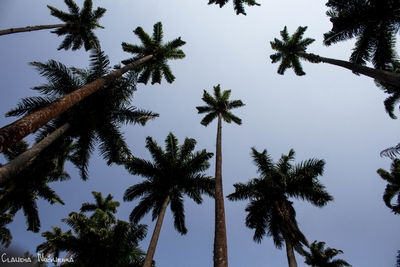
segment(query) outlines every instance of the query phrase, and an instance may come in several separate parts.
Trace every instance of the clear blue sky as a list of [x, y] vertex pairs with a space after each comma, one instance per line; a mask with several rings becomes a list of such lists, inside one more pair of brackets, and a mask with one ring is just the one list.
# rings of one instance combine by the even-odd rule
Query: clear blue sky
[[[223, 124], [223, 175], [225, 195], [233, 192], [233, 184], [256, 177], [256, 169], [250, 158], [250, 147], [254, 146], [260, 150], [266, 148], [275, 160], [291, 148], [295, 148], [297, 161], [314, 157], [326, 160], [325, 172], [321, 180], [336, 200], [321, 209], [301, 201], [294, 200], [299, 225], [308, 240], [326, 241], [327, 245], [345, 251], [341, 257], [356, 267], [395, 266], [395, 255], [400, 246], [399, 216], [394, 216], [381, 200], [386, 183], [375, 173], [378, 168], [389, 169], [391, 160], [379, 157], [379, 151], [400, 141], [398, 121], [390, 119], [383, 107], [384, 94], [374, 84], [370, 78], [356, 76], [349, 71], [330, 65], [302, 63], [307, 76], [296, 77], [290, 69], [283, 77], [276, 73], [277, 66], [270, 63], [269, 55], [273, 52], [268, 44], [287, 25], [290, 34], [299, 26], [309, 26], [305, 36], [315, 38], [316, 42], [309, 47], [309, 52], [340, 59], [348, 59], [353, 42], [347, 42], [329, 47], [322, 46], [322, 35], [330, 29], [331, 25], [325, 13], [324, 1], [299, 0], [261, 1], [262, 7], [246, 8], [248, 16], [235, 16], [231, 2], [222, 8], [207, 5], [207, 0], [171, 0], [167, 1], [97, 0], [93, 5], [107, 8], [107, 12], [100, 22], [106, 29], [96, 31], [103, 49], [114, 65], [130, 56], [121, 50], [121, 42], [139, 43], [132, 31], [139, 25], [151, 34], [153, 24], [162, 21], [166, 40], [181, 36], [187, 43], [183, 48], [187, 58], [170, 63], [176, 80], [173, 84], [139, 85], [132, 105], [160, 113], [160, 117], [145, 126], [127, 126], [123, 128], [127, 141], [135, 156], [149, 159], [150, 155], [144, 147], [146, 136], [152, 136], [160, 145], [171, 130], [182, 142], [185, 137], [195, 138], [198, 142], [197, 149], [215, 150], [216, 123], [206, 127], [200, 125], [201, 116], [197, 114], [195, 107], [202, 104], [201, 97], [204, 89], [211, 90], [214, 85], [221, 84], [221, 89], [232, 89], [232, 99], [241, 99], [247, 105], [234, 113], [243, 119], [243, 126]], [[27, 62], [57, 60], [69, 66], [88, 67], [88, 52], [56, 51], [62, 39], [46, 30], [0, 37], [0, 79], [1, 83], [0, 114], [4, 114], [18, 103], [19, 98], [34, 95], [30, 88], [44, 83], [43, 79]], [[86, 182], [80, 181], [77, 171], [68, 165], [72, 180], [51, 185], [67, 204], [50, 206], [47, 202], [38, 201], [43, 231], [49, 230], [51, 225], [66, 227], [60, 220], [79, 208], [82, 202], [92, 201], [91, 190], [113, 195], [121, 204], [117, 217], [126, 221], [135, 203], [122, 201], [123, 191], [142, 178], [132, 176], [122, 167], [114, 166], [108, 167], [96, 150], [90, 162], [90, 179]], [[203, 267], [212, 265], [212, 249], [214, 221], [214, 203], [208, 197], [200, 207], [189, 200], [185, 201], [188, 235], [182, 237], [174, 230], [170, 210], [166, 214], [155, 257], [158, 266], [175, 267]], [[288, 266], [285, 251], [276, 249], [271, 238], [266, 237], [260, 245], [252, 241], [253, 232], [244, 226], [246, 202], [230, 202], [226, 200], [229, 266], [234, 267]], [[66, 10], [63, 1], [0, 0], [0, 28], [58, 23], [57, 19], [50, 16], [47, 4]], [[13, 235], [13, 247], [33, 252], [42, 239], [40, 235], [26, 232], [25, 220], [21, 211], [10, 227]], [[149, 235], [140, 245], [146, 250], [154, 225], [149, 215], [141, 222], [149, 225]], [[14, 120], [0, 116], [0, 127]], [[303, 257], [297, 255], [298, 266], [305, 266]], [[208, 173], [213, 176], [214, 159]], [[76, 1], [80, 7], [83, 1]]]

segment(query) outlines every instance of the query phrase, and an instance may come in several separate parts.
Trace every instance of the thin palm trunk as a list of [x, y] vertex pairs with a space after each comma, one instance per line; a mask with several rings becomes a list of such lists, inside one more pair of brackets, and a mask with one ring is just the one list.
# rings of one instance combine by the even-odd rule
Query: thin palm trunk
[[59, 28], [67, 25], [65, 24], [53, 24], [51, 25], [44, 25], [30, 26], [17, 28], [13, 28], [2, 30], [0, 30], [0, 35], [4, 35], [22, 32], [27, 32], [40, 30], [47, 29]]
[[6, 149], [10, 146], [41, 127], [47, 123], [52, 119], [59, 115], [80, 101], [97, 91], [105, 85], [122, 76], [123, 74], [137, 66], [153, 58], [153, 55], [148, 55], [131, 63], [120, 69], [111, 72], [107, 75], [92, 82], [58, 99], [49, 105], [29, 114], [18, 120], [0, 129], [0, 152]]
[[287, 256], [289, 267], [297, 267], [297, 264], [295, 256], [293, 247], [291, 243], [288, 239], [289, 238], [285, 238], [285, 240]]
[[226, 226], [225, 220], [224, 199], [223, 195], [222, 174], [222, 152], [221, 145], [222, 123], [222, 115], [221, 112], [218, 116], [218, 123], [216, 143], [216, 161], [215, 184], [215, 224], [214, 247], [214, 267], [228, 267], [227, 247]]
[[69, 252], [68, 253], [61, 263], [60, 266], [62, 266], [69, 262], [69, 258], [71, 257], [73, 253], [71, 251]]
[[66, 123], [54, 131], [49, 135], [36, 144], [31, 148], [12, 160], [4, 166], [0, 167], [0, 183], [3, 183], [4, 181], [13, 177], [26, 168], [32, 164], [33, 162], [42, 151], [63, 135], [71, 128], [70, 123]]
[[157, 244], [162, 225], [166, 210], [170, 200], [170, 196], [168, 195], [164, 201], [157, 220], [153, 233], [147, 252], [145, 260], [143, 264], [143, 267], [151, 267]]
[[368, 67], [346, 61], [328, 58], [313, 54], [309, 53], [302, 52], [298, 52], [298, 55], [304, 58], [306, 58], [318, 63], [321, 62], [330, 64], [342, 67], [350, 70], [356, 73], [359, 73], [377, 80], [388, 83], [394, 86], [400, 86], [400, 74]]

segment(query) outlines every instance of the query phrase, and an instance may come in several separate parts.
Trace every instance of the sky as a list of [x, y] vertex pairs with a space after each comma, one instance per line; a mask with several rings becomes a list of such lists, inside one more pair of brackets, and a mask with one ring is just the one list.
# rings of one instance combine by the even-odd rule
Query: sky
[[[309, 26], [304, 36], [316, 39], [307, 51], [323, 56], [346, 60], [350, 55], [354, 40], [327, 47], [322, 44], [323, 36], [331, 27], [323, 1], [307, 0], [260, 1], [261, 7], [246, 7], [247, 16], [235, 15], [231, 1], [222, 9], [214, 5], [207, 5], [207, 0], [188, 1], [184, 0], [113, 0], [95, 0], [94, 7], [100, 6], [108, 9], [99, 23], [106, 28], [94, 31], [113, 65], [131, 56], [121, 50], [121, 42], [140, 43], [132, 31], [139, 26], [151, 35], [154, 23], [162, 21], [165, 42], [180, 36], [187, 44], [182, 48], [186, 55], [185, 59], [169, 62], [176, 79], [171, 85], [164, 81], [159, 85], [139, 85], [132, 102], [133, 106], [159, 113], [160, 117], [144, 126], [130, 125], [122, 127], [126, 140], [135, 156], [147, 159], [151, 158], [145, 146], [145, 137], [150, 136], [162, 146], [169, 132], [174, 132], [181, 144], [185, 137], [195, 138], [197, 142], [196, 150], [206, 149], [215, 153], [216, 121], [205, 127], [200, 124], [202, 118], [194, 107], [204, 104], [201, 99], [204, 90], [212, 91], [213, 86], [220, 84], [223, 90], [232, 89], [231, 99], [240, 99], [247, 105], [233, 112], [243, 120], [242, 126], [224, 123], [222, 130], [223, 178], [225, 196], [233, 192], [233, 184], [257, 177], [257, 170], [250, 157], [250, 148], [266, 149], [275, 161], [292, 148], [296, 151], [296, 162], [312, 158], [325, 159], [325, 173], [320, 179], [335, 200], [321, 209], [300, 200], [293, 199], [299, 226], [309, 241], [325, 241], [327, 246], [343, 250], [341, 257], [356, 267], [395, 266], [396, 251], [400, 248], [399, 216], [395, 216], [383, 203], [382, 197], [386, 183], [375, 173], [378, 168], [390, 169], [391, 159], [379, 157], [379, 151], [399, 143], [400, 124], [386, 115], [383, 104], [385, 95], [370, 78], [356, 75], [347, 70], [325, 64], [302, 63], [306, 76], [298, 77], [290, 69], [283, 76], [276, 73], [278, 65], [270, 62], [269, 55], [273, 53], [269, 44], [286, 25], [291, 35], [299, 26]], [[0, 91], [0, 126], [4, 126], [16, 119], [2, 116], [16, 105], [20, 98], [35, 95], [30, 88], [46, 82], [28, 62], [54, 59], [66, 65], [84, 68], [88, 66], [89, 53], [85, 51], [57, 51], [62, 39], [46, 30], [0, 36]], [[122, 166], [108, 166], [96, 150], [90, 161], [88, 182], [81, 181], [77, 171], [68, 163], [66, 169], [73, 178], [68, 181], [50, 184], [64, 201], [65, 205], [54, 205], [38, 200], [42, 232], [49, 230], [52, 225], [68, 229], [61, 221], [72, 211], [78, 211], [83, 202], [93, 202], [92, 191], [102, 192], [104, 196], [110, 193], [121, 203], [117, 215], [117, 219], [126, 220], [137, 202], [123, 202], [122, 197], [125, 190], [144, 178], [130, 175]], [[170, 209], [166, 213], [154, 259], [158, 266], [175, 267], [196, 267], [211, 266], [214, 228], [214, 201], [205, 196], [203, 204], [199, 206], [189, 199], [185, 199], [185, 210], [188, 233], [184, 237], [174, 230]], [[259, 245], [252, 240], [253, 232], [244, 225], [246, 201], [230, 202], [225, 198], [229, 267], [287, 266], [286, 251], [275, 248], [271, 237], [265, 237]], [[17, 27], [60, 23], [57, 19], [49, 15], [47, 4], [66, 11], [64, 1], [0, 0], [0, 28]], [[20, 211], [9, 228], [14, 236], [11, 248], [34, 253], [37, 245], [44, 241], [40, 235], [26, 231], [25, 219]], [[146, 251], [155, 223], [148, 214], [141, 222], [148, 225], [149, 234], [139, 246]], [[207, 174], [213, 176], [215, 166], [213, 157]], [[299, 267], [306, 266], [302, 257], [296, 254]]]

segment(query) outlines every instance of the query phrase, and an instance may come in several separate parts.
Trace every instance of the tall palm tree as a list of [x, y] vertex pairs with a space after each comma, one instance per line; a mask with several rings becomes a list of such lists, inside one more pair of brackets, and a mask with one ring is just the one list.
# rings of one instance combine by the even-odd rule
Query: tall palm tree
[[306, 252], [305, 253], [305, 259], [306, 257], [305, 263], [313, 267], [341, 267], [348, 266], [352, 266], [344, 260], [340, 259], [331, 260], [338, 255], [343, 253], [343, 251], [332, 248], [328, 248], [324, 250], [325, 242], [319, 242], [315, 241], [311, 244], [310, 248], [310, 252], [312, 253]]
[[276, 247], [281, 248], [284, 240], [285, 243], [289, 267], [296, 267], [297, 264], [294, 253], [294, 248], [300, 253], [305, 253], [301, 245], [309, 246], [309, 243], [299, 228], [296, 219], [296, 214], [291, 201], [288, 201], [290, 197], [298, 198], [307, 201], [316, 206], [321, 207], [333, 199], [318, 180], [318, 176], [322, 175], [325, 163], [323, 160], [311, 159], [307, 160], [295, 165], [291, 163], [294, 159], [295, 153], [292, 148], [287, 155], [282, 155], [279, 161], [275, 165], [265, 149], [261, 153], [252, 147], [252, 156], [254, 163], [258, 167], [259, 178], [255, 178], [244, 184], [240, 183], [234, 184], [235, 192], [229, 195], [227, 198], [234, 201], [247, 199], [250, 201], [245, 210], [247, 211], [246, 226], [255, 230], [253, 238], [255, 242], [260, 242], [265, 235], [272, 236]]
[[314, 39], [308, 38], [303, 39], [303, 35], [307, 28], [308, 27], [299, 27], [293, 35], [289, 36], [286, 26], [280, 33], [282, 40], [275, 38], [274, 41], [270, 42], [272, 49], [278, 51], [270, 56], [272, 63], [281, 62], [277, 72], [282, 75], [289, 68], [293, 68], [295, 73], [300, 76], [305, 74], [300, 63], [300, 59], [303, 59], [312, 63], [319, 63], [321, 62], [330, 64], [348, 69], [355, 73], [359, 73], [385, 83], [390, 84], [398, 87], [400, 83], [400, 74], [388, 71], [371, 68], [350, 62], [328, 58], [306, 52], [307, 46], [314, 42]]
[[68, 7], [70, 13], [66, 13], [51, 6], [47, 6], [50, 10], [52, 15], [65, 22], [61, 24], [48, 25], [30, 26], [19, 28], [13, 28], [4, 30], [0, 30], [0, 35], [12, 34], [13, 33], [33, 31], [45, 29], [50, 29], [57, 28], [51, 33], [55, 33], [59, 36], [66, 35], [64, 40], [59, 47], [58, 50], [64, 49], [67, 50], [72, 46], [72, 50], [76, 50], [81, 48], [83, 44], [86, 50], [97, 47], [98, 48], [100, 47], [99, 40], [93, 32], [94, 29], [103, 27], [99, 25], [98, 20], [103, 16], [106, 11], [106, 9], [99, 7], [93, 11], [92, 8], [92, 0], [85, 0], [82, 10], [79, 8], [73, 0], [63, 0]]
[[[233, 5], [237, 15], [241, 14], [246, 15], [244, 7], [244, 3], [245, 4], [249, 6], [259, 6], [261, 5], [254, 0], [233, 0]], [[229, 0], [209, 0], [209, 5], [212, 4], [216, 4], [220, 6], [221, 9]]]
[[[130, 52], [137, 55], [128, 61], [133, 61], [122, 68], [117, 69], [102, 77], [95, 80], [43, 107], [0, 129], [0, 152], [7, 148], [14, 143], [20, 140], [29, 134], [34, 132], [54, 118], [61, 114], [80, 101], [102, 88], [106, 85], [117, 79], [127, 72], [146, 62], [155, 70], [155, 76], [154, 81], [157, 81], [161, 74], [157, 70], [159, 66], [164, 66], [163, 74], [169, 82], [173, 81], [172, 77], [165, 68], [167, 60], [172, 59], [180, 59], [186, 56], [179, 48], [185, 44], [179, 37], [165, 44], [162, 41], [163, 37], [162, 26], [161, 22], [154, 24], [154, 30], [153, 39], [146, 34], [140, 26], [134, 32], [142, 42], [142, 46], [132, 46]], [[144, 72], [148, 68], [143, 68]]]
[[222, 176], [222, 120], [228, 123], [233, 122], [241, 126], [241, 119], [232, 114], [230, 110], [244, 106], [243, 102], [240, 100], [229, 100], [231, 90], [224, 90], [221, 95], [221, 91], [220, 84], [214, 87], [214, 97], [204, 90], [202, 100], [207, 104], [204, 106], [200, 106], [196, 107], [199, 114], [206, 113], [206, 116], [202, 119], [201, 124], [205, 126], [209, 125], [215, 118], [218, 118], [216, 145], [216, 159], [215, 182], [215, 224], [214, 247], [214, 267], [224, 267], [228, 266], [227, 245], [226, 230], [225, 215]]
[[[377, 170], [377, 172], [383, 180], [387, 181], [388, 183], [385, 190], [383, 197], [386, 206], [392, 210], [395, 214], [400, 214], [400, 159], [395, 158], [397, 159], [394, 159], [391, 165], [390, 173], [387, 171], [381, 168]], [[395, 205], [391, 203], [392, 199], [396, 197], [397, 195], [397, 202]]]
[[140, 203], [131, 211], [130, 220], [135, 223], [139, 222], [142, 217], [152, 209], [152, 219], [157, 220], [144, 263], [142, 267], [147, 267], [151, 266], [165, 213], [169, 204], [174, 217], [174, 225], [176, 230], [182, 234], [186, 234], [185, 218], [183, 200], [185, 194], [199, 204], [203, 203], [201, 194], [205, 193], [213, 197], [214, 182], [212, 178], [206, 176], [204, 172], [209, 166], [208, 160], [212, 157], [213, 153], [208, 153], [205, 149], [200, 151], [194, 152], [196, 141], [193, 139], [186, 138], [183, 144], [179, 146], [178, 141], [174, 135], [170, 132], [165, 141], [166, 147], [164, 152], [151, 137], [147, 137], [146, 142], [146, 147], [150, 152], [154, 162], [134, 157], [128, 160], [125, 165], [128, 171], [133, 175], [139, 175], [145, 178], [146, 180], [130, 187], [125, 191], [124, 198], [125, 201], [131, 201], [141, 197]]
[[[42, 198], [52, 204], [59, 203], [64, 204], [60, 197], [49, 187], [48, 183], [55, 181], [69, 179], [69, 175], [63, 171], [63, 165], [65, 161], [59, 157], [65, 157], [63, 150], [65, 149], [62, 143], [56, 143], [39, 156], [32, 165], [21, 172], [14, 179], [5, 181], [0, 183], [0, 212], [3, 213], [7, 212], [13, 216], [21, 209], [23, 210], [29, 231], [38, 232], [40, 229], [40, 222], [38, 208], [36, 202], [38, 198]], [[28, 144], [21, 141], [4, 152], [5, 157], [10, 161], [28, 148]]]
[[350, 58], [350, 61], [356, 64], [364, 65], [370, 60], [377, 69], [386, 69], [397, 57], [395, 46], [396, 35], [400, 26], [400, 2], [392, 0], [357, 0], [353, 1], [345, 0], [329, 0], [326, 5], [330, 8], [327, 13], [332, 23], [332, 29], [328, 32], [324, 34], [324, 45], [330, 45], [342, 41], [348, 40], [357, 37], [356, 43]]
[[42, 252], [41, 257], [45, 258], [46, 260], [52, 254], [53, 254], [53, 258], [59, 258], [59, 255], [62, 250], [61, 251], [60, 244], [62, 247], [62, 244], [71, 238], [72, 234], [71, 230], [67, 230], [64, 234], [61, 228], [52, 226], [53, 227], [51, 227], [53, 231], [47, 231], [42, 233], [41, 236], [45, 238], [47, 240], [37, 246], [36, 252]]
[[114, 215], [116, 212], [120, 204], [118, 201], [113, 201], [113, 196], [109, 193], [106, 198], [103, 198], [101, 192], [97, 192], [93, 191], [92, 193], [95, 199], [95, 203], [83, 203], [80, 210], [82, 212], [94, 212], [91, 217], [92, 218], [97, 217], [102, 220], [108, 219], [112, 222], [113, 222], [117, 221]]
[[[119, 128], [122, 123], [131, 123], [145, 125], [147, 121], [159, 115], [152, 112], [140, 110], [128, 105], [136, 88], [137, 75], [133, 73], [127, 73], [106, 86], [53, 120], [50, 125], [41, 130], [41, 141], [30, 150], [26, 152], [12, 162], [0, 168], [0, 181], [14, 176], [29, 165], [28, 163], [49, 145], [60, 138], [68, 137], [77, 139], [76, 148], [71, 160], [79, 167], [83, 179], [87, 179], [87, 168], [90, 155], [97, 140], [100, 141], [100, 151], [109, 164], [113, 162], [119, 162], [122, 155], [130, 153]], [[41, 86], [34, 87], [33, 89], [42, 93], [46, 97], [34, 97], [24, 98], [16, 108], [7, 113], [7, 116], [20, 116], [24, 114], [31, 113], [54, 101], [59, 97], [73, 92], [78, 88], [93, 81], [102, 76], [110, 70], [108, 57], [101, 51], [93, 50], [91, 57], [91, 64], [88, 70], [68, 68], [60, 62], [50, 61], [46, 64], [40, 63], [35, 64], [40, 73], [48, 79], [48, 83]]]

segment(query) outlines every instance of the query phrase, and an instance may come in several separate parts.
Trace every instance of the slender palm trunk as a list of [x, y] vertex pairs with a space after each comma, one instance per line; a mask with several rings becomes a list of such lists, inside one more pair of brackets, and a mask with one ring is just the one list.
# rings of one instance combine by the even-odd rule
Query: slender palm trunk
[[64, 259], [61, 263], [60, 266], [62, 266], [66, 264], [67, 262], [68, 264], [69, 259], [72, 255], [73, 254], [71, 251], [69, 252], [68, 253]]
[[285, 239], [285, 240], [287, 256], [289, 267], [297, 267], [297, 264], [295, 256], [293, 247], [290, 241], [286, 238]]
[[59, 115], [77, 103], [101, 88], [105, 85], [122, 76], [123, 74], [137, 66], [151, 59], [154, 55], [149, 55], [131, 63], [120, 69], [111, 72], [107, 75], [92, 82], [58, 99], [49, 105], [29, 114], [18, 120], [0, 129], [0, 152], [6, 149], [10, 146], [41, 127], [52, 119]]
[[317, 63], [321, 62], [330, 64], [346, 68], [356, 73], [359, 73], [377, 80], [388, 83], [394, 86], [400, 86], [400, 74], [388, 71], [376, 69], [356, 64], [346, 61], [328, 58], [323, 57], [313, 54], [302, 52], [298, 52], [299, 56], [306, 58], [312, 61]]
[[218, 114], [218, 123], [216, 143], [216, 161], [215, 184], [215, 224], [214, 247], [214, 267], [227, 267], [228, 265], [227, 247], [226, 226], [225, 220], [224, 199], [223, 195], [222, 174], [222, 152], [221, 145], [222, 123], [222, 114]]
[[41, 152], [69, 130], [71, 126], [69, 123], [66, 123], [54, 131], [49, 135], [36, 144], [31, 148], [18, 156], [5, 165], [0, 168], [0, 183], [4, 182], [6, 179], [10, 179], [29, 166], [30, 166], [37, 157]]
[[0, 35], [4, 35], [22, 32], [27, 32], [40, 30], [44, 29], [48, 29], [59, 28], [64, 26], [67, 24], [53, 24], [51, 25], [44, 25], [30, 26], [17, 28], [13, 28], [2, 30], [0, 30]]
[[168, 195], [164, 201], [157, 220], [153, 233], [147, 252], [145, 260], [143, 264], [143, 267], [151, 267], [157, 244], [162, 225], [166, 210], [167, 207], [170, 200], [170, 196]]

